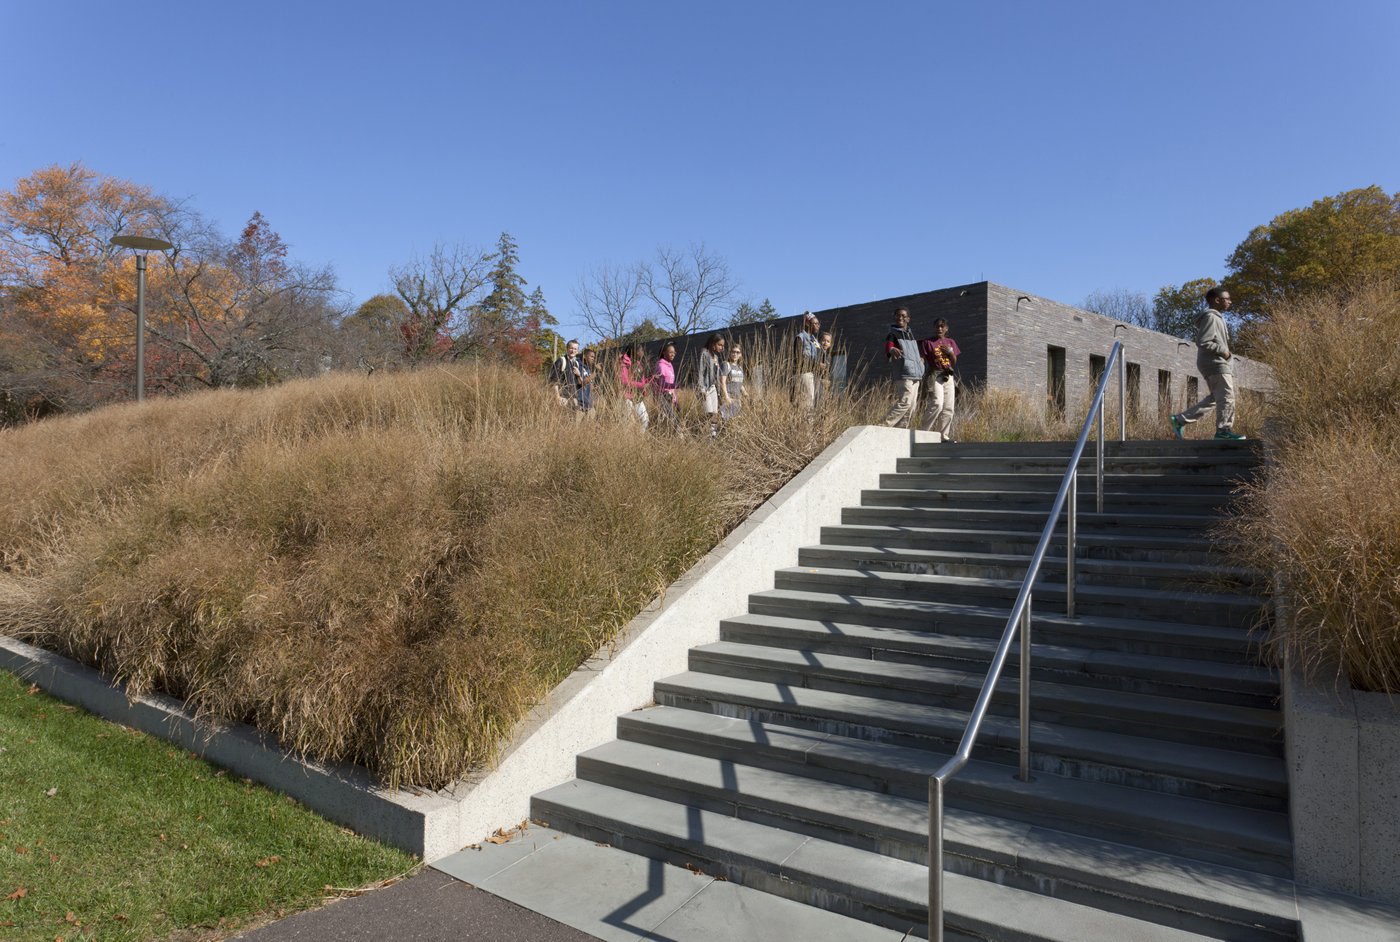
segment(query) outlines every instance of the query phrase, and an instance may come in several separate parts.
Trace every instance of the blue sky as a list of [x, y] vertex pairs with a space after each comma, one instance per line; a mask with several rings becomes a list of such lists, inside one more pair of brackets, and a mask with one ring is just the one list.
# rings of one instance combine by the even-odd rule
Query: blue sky
[[987, 279], [1074, 304], [1094, 290], [1119, 287], [1151, 293], [1164, 284], [1222, 274], [1224, 258], [1252, 227], [1317, 198], [1368, 184], [1400, 191], [1400, 5], [1389, 0], [1345, 2], [1120, 2], [726, 3], [633, 2], [397, 3], [70, 3], [0, 0], [0, 29], [8, 38], [0, 72], [0, 187], [45, 165], [75, 161], [185, 199], [231, 234], [257, 209], [306, 262], [331, 265], [356, 301], [387, 288], [387, 268], [444, 241], [488, 246], [506, 229], [519, 241], [524, 278], [542, 288], [565, 333], [577, 322], [570, 287], [594, 265], [637, 261], [663, 245], [703, 243], [726, 258], [750, 299], [769, 297], [783, 314]]

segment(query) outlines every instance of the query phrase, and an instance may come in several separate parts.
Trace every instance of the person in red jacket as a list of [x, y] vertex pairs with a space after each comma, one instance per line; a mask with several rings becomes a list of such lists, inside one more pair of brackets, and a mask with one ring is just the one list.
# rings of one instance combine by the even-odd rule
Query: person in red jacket
[[941, 318], [935, 321], [933, 335], [920, 342], [920, 354], [927, 365], [928, 385], [928, 395], [924, 423], [925, 430], [939, 433], [941, 441], [952, 442], [951, 426], [954, 414], [955, 394], [954, 371], [960, 350], [956, 342], [948, 336], [948, 322]]

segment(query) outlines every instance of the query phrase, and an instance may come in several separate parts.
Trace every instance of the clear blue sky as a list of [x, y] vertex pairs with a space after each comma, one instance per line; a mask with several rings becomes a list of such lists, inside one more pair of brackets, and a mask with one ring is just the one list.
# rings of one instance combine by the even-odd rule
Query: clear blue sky
[[1369, 184], [1400, 191], [1400, 3], [1384, 0], [1345, 2], [817, 2], [209, 3], [0, 0], [0, 187], [45, 165], [75, 161], [183, 198], [232, 235], [258, 209], [306, 263], [331, 264], [355, 301], [387, 289], [386, 269], [442, 241], [488, 246], [506, 229], [519, 240], [524, 278], [543, 289], [566, 334], [577, 321], [570, 289], [584, 271], [602, 262], [631, 263], [663, 244], [701, 242], [727, 258], [750, 299], [770, 298], [784, 314], [986, 279], [1073, 304], [1095, 289], [1122, 287], [1150, 294], [1163, 284], [1222, 274], [1224, 258], [1253, 226], [1322, 196]]

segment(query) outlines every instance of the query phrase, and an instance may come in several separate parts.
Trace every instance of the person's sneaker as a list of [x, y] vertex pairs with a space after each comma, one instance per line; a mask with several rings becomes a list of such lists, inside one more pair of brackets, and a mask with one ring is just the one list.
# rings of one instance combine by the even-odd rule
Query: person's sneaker
[[1236, 441], [1241, 441], [1246, 439], [1245, 435], [1235, 433], [1229, 429], [1218, 429], [1214, 437], [1215, 440]]
[[1176, 414], [1169, 415], [1169, 422], [1176, 439], [1184, 439], [1183, 431], [1185, 426]]

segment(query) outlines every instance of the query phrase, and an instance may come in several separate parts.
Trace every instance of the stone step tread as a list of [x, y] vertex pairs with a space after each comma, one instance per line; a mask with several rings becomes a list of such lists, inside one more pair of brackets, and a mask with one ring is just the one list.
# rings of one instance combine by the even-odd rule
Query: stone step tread
[[[798, 552], [821, 558], [887, 560], [893, 562], [958, 562], [998, 567], [1027, 568], [1032, 554], [974, 552], [879, 545], [872, 542], [868, 544], [819, 544], [802, 547]], [[1078, 572], [1108, 575], [1148, 576], [1169, 580], [1188, 581], [1192, 586], [1233, 581], [1245, 581], [1263, 578], [1258, 571], [1243, 567], [1210, 563], [1139, 561], [1075, 556]], [[1067, 567], [1065, 554], [1047, 553], [1043, 564], [1061, 572]]]
[[[1005, 624], [1009, 614], [1009, 607], [950, 603], [919, 599], [859, 595], [847, 592], [821, 592], [808, 589], [777, 588], [750, 594], [750, 601], [784, 601], [836, 608], [854, 613], [864, 612], [877, 616], [913, 616], [929, 622], [929, 628], [923, 634], [937, 635], [936, 627], [941, 623], [955, 624], [958, 619], [973, 619]], [[1167, 644], [1175, 640], [1194, 645], [1207, 640], [1221, 646], [1249, 645], [1250, 631], [1238, 627], [1192, 624], [1104, 615], [1077, 615], [1071, 618], [1061, 613], [1037, 611], [1033, 615], [1033, 628], [1038, 625], [1053, 626], [1057, 631], [1091, 634], [1116, 634], [1141, 637]], [[969, 641], [980, 642], [982, 638], [968, 638]], [[1095, 656], [1106, 652], [1094, 649]]]
[[[1004, 593], [1013, 599], [1023, 584], [1023, 579], [999, 579], [986, 577], [960, 576], [807, 566], [777, 568], [776, 574], [800, 576], [807, 583], [818, 580], [834, 585], [867, 585], [884, 589], [902, 588], [906, 590], [945, 589], [951, 594], [961, 590]], [[1208, 606], [1252, 611], [1263, 607], [1265, 600], [1254, 594], [1205, 591], [1176, 588], [1167, 590], [1087, 584], [1076, 586], [1076, 596], [1081, 601], [1117, 602], [1137, 606], [1153, 603]], [[1067, 593], [1063, 582], [1047, 581], [1036, 586], [1035, 595], [1061, 598]]]
[[[1055, 493], [1063, 479], [1063, 471], [1029, 472], [1005, 472], [989, 471], [961, 472], [951, 468], [945, 471], [927, 472], [898, 471], [881, 473], [881, 481], [894, 481], [902, 479], [928, 478], [951, 481], [985, 481], [990, 484], [1034, 484]], [[1111, 493], [1110, 486], [1129, 486], [1135, 489], [1141, 486], [1152, 485], [1170, 487], [1187, 486], [1194, 491], [1204, 486], [1217, 486], [1228, 489], [1234, 485], [1229, 481], [1210, 482], [1203, 475], [1168, 472], [1111, 472], [1106, 470], [1104, 476], [1105, 493]], [[1094, 491], [1097, 480], [1095, 468], [1081, 464], [1079, 472], [1080, 491]]]
[[[885, 515], [901, 512], [923, 519], [957, 519], [965, 517], [1010, 522], [1032, 522], [1043, 524], [1047, 516], [1046, 509], [933, 507], [885, 505], [848, 507], [843, 512], [873, 515]], [[1219, 525], [1225, 518], [1221, 513], [1190, 514], [1167, 510], [1152, 513], [1142, 511], [1120, 512], [1106, 511], [1102, 514], [1081, 509], [1078, 514], [1080, 527], [1141, 525], [1160, 526], [1170, 525], [1185, 530], [1200, 530]]]
[[[873, 687], [893, 687], [932, 692], [973, 702], [985, 683], [985, 674], [902, 662], [879, 661], [818, 652], [726, 641], [720, 641], [693, 648], [691, 669], [702, 672], [693, 659], [742, 664], [781, 672], [811, 674]], [[1218, 733], [1264, 739], [1274, 738], [1280, 731], [1282, 716], [1279, 710], [1216, 703], [1069, 684], [1032, 680], [1032, 709], [1039, 707], [1079, 713], [1108, 712], [1120, 719], [1169, 724], [1181, 728], [1203, 727]], [[998, 695], [1014, 701], [1019, 697], [1020, 679], [1015, 672], [1005, 674], [998, 685]]]
[[[925, 539], [932, 545], [942, 540], [959, 541], [972, 540], [986, 543], [1005, 542], [1029, 542], [1033, 547], [1040, 537], [1040, 530], [1023, 529], [1009, 530], [980, 527], [933, 526], [911, 523], [898, 525], [872, 524], [844, 524], [824, 526], [821, 531], [823, 543], [830, 537], [858, 536], [867, 541], [879, 542], [881, 537], [897, 536]], [[1110, 532], [1080, 531], [1077, 535], [1080, 546], [1126, 547], [1146, 550], [1161, 549], [1199, 552], [1204, 560], [1213, 558], [1209, 543], [1196, 534], [1174, 536], [1161, 534], [1126, 534]], [[1065, 545], [1065, 536], [1062, 528], [1052, 539], [1051, 545], [1061, 547]]]
[[[972, 759], [948, 785], [945, 837], [954, 853], [1015, 865], [1014, 844], [1032, 824], [957, 808], [960, 799], [977, 799], [1003, 806], [1035, 807], [1044, 816], [1062, 816], [1066, 833], [1072, 832], [1075, 820], [1164, 835], [1229, 848], [1246, 848], [1263, 854], [1288, 857], [1292, 843], [1286, 814], [1152, 792], [1148, 802], [1140, 789], [1037, 772], [1032, 783], [1020, 782], [1008, 766]], [[619, 717], [619, 734], [626, 739], [661, 738], [680, 743], [706, 742], [745, 764], [765, 755], [818, 771], [828, 770], [906, 785], [920, 798], [904, 797], [923, 811], [898, 820], [912, 822], [911, 841], [926, 833], [927, 801], [922, 797], [929, 777], [938, 772], [951, 755], [769, 723], [763, 723], [659, 705]], [[1122, 844], [1132, 844], [1126, 833]]]
[[[774, 628], [820, 639], [849, 640], [874, 647], [917, 651], [922, 648], [949, 646], [961, 655], [975, 658], [980, 654], [990, 657], [997, 639], [943, 635], [929, 630], [864, 624], [853, 620], [838, 622], [774, 614], [752, 613], [722, 620], [721, 631], [726, 624], [766, 629]], [[1218, 626], [1197, 626], [1086, 616], [1073, 619], [1051, 614], [1036, 615], [1034, 626], [1069, 627], [1085, 633], [1095, 630], [1145, 643], [1177, 643], [1195, 648], [1236, 649], [1247, 641], [1247, 634], [1240, 629]], [[1277, 692], [1277, 680], [1272, 671], [1259, 665], [1197, 660], [1192, 658], [1169, 658], [1171, 669], [1186, 677], [1198, 671], [1209, 682], [1233, 681], [1247, 683]], [[1086, 656], [1107, 653], [1102, 649], [1043, 644], [1033, 641], [1034, 658], [1054, 657], [1059, 665], [1068, 660], [1072, 669], [1080, 669]], [[765, 598], [845, 602], [845, 596], [777, 590], [757, 594]], [[1134, 655], [1127, 652], [1106, 652], [1123, 656], [1115, 661], [1115, 668], [1123, 670], [1156, 664], [1164, 659], [1155, 655]], [[873, 599], [859, 601], [861, 610], [879, 609], [874, 603], [895, 602], [901, 614], [909, 609], [897, 600]], [[1005, 624], [1005, 610], [987, 610]]]
[[[1137, 438], [1122, 440], [1106, 435], [1104, 445], [1105, 455], [1122, 454], [1220, 454], [1233, 452], [1257, 455], [1263, 444], [1257, 439], [1244, 439], [1236, 441], [1224, 441], [1189, 439], [1181, 440], [1165, 437], [1166, 427], [1162, 438]], [[912, 446], [916, 452], [946, 452], [956, 454], [1017, 452], [1027, 450], [1071, 454], [1078, 440], [1047, 439], [1043, 440], [957, 442], [915, 442]], [[1091, 437], [1086, 443], [1085, 456], [1094, 453], [1097, 446], [1096, 438]]]
[[[1039, 722], [1032, 718], [1032, 751], [1113, 767], [1194, 781], [1214, 787], [1229, 787], [1274, 797], [1286, 795], [1287, 780], [1281, 759], [1200, 745], [1150, 739], [1120, 733]], [[687, 672], [657, 681], [655, 686], [658, 704], [666, 696], [749, 707], [954, 742], [961, 739], [967, 723], [967, 711], [701, 673]], [[1009, 750], [1019, 749], [1019, 728], [1016, 718], [989, 715], [984, 719], [979, 744]]]
[[[1047, 510], [1059, 490], [1035, 491], [1018, 491], [992, 488], [944, 489], [937, 487], [903, 487], [882, 485], [877, 488], [862, 489], [862, 500], [876, 496], [894, 498], [902, 497], [914, 500], [929, 500], [931, 495], [942, 493], [961, 499], [1000, 502], [1013, 501], [1042, 503]], [[1106, 513], [1110, 513], [1114, 498], [1139, 502], [1149, 501], [1154, 502], [1180, 501], [1199, 502], [1219, 502], [1229, 495], [1202, 494], [1199, 490], [1185, 490], [1124, 493], [1105, 492]], [[1079, 513], [1097, 512], [1081, 505]]]
[[[738, 870], [757, 869], [779, 876], [787, 887], [808, 886], [854, 899], [888, 914], [887, 925], [919, 927], [927, 916], [928, 867], [829, 841], [792, 834], [765, 825], [575, 779], [535, 796], [537, 814], [547, 818], [558, 813], [598, 827], [622, 829], [661, 849], [693, 856]], [[1132, 940], [1136, 942], [1204, 942], [1208, 937], [995, 883], [944, 872], [945, 927], [985, 938], [1007, 938], [1033, 942], [1084, 942], [1091, 939]], [[626, 808], [625, 825], [612, 817], [618, 808]]]

